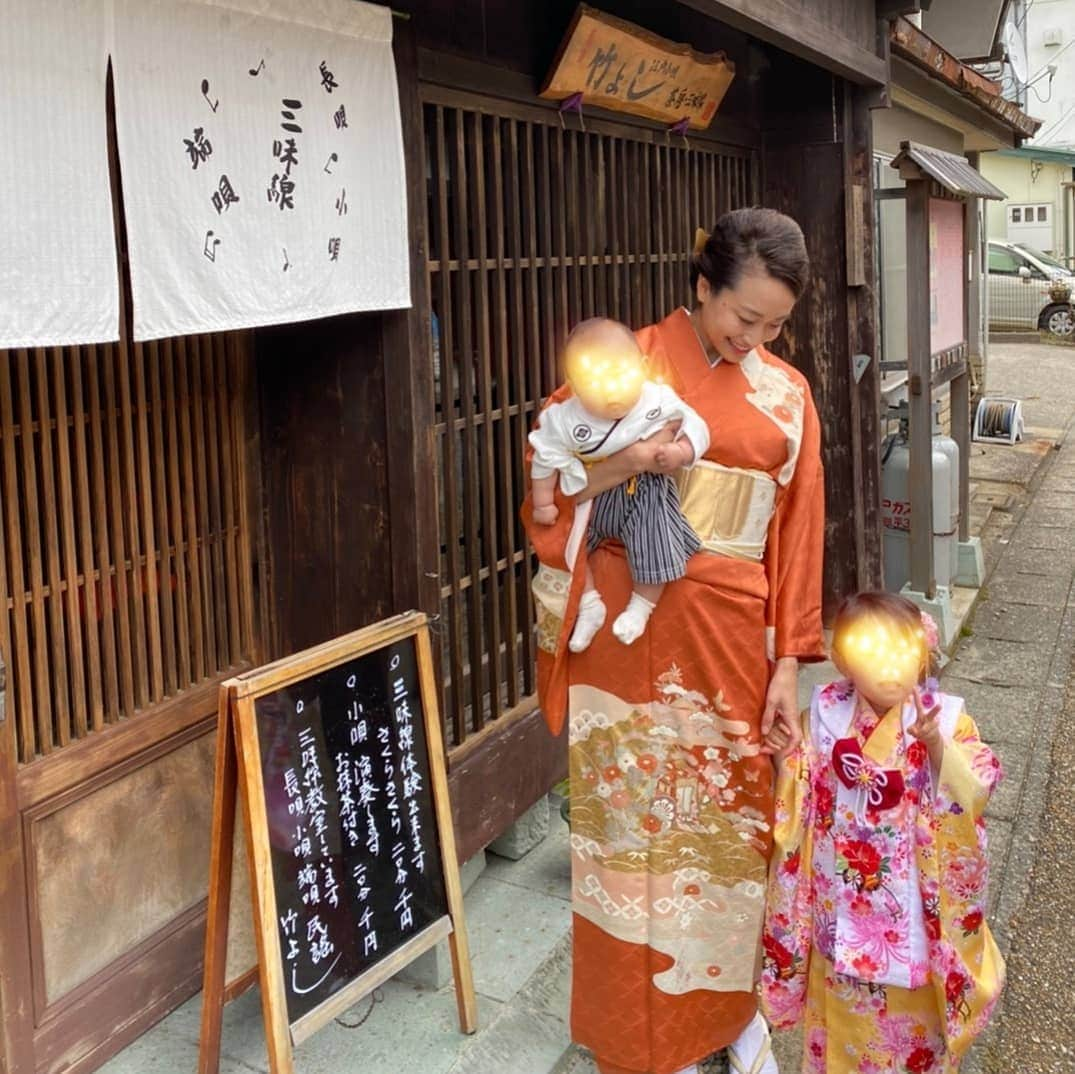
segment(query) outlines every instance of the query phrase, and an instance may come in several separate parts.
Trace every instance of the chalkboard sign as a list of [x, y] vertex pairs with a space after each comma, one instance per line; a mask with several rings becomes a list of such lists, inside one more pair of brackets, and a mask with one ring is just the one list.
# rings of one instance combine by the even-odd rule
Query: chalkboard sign
[[448, 914], [439, 842], [430, 791], [431, 781], [413, 636], [257, 698], [254, 705], [263, 784], [267, 806], [277, 922], [284, 969], [289, 1022], [294, 1023], [414, 935]]
[[[275, 1074], [291, 1072], [291, 1048], [443, 938], [450, 938], [463, 1030], [474, 1029], [473, 999], [425, 616], [413, 612], [224, 683], [217, 757], [217, 811], [234, 817], [234, 793], [228, 801], [227, 782], [237, 777], [244, 793], [260, 975], [271, 1068]], [[220, 1021], [224, 985], [221, 953], [226, 947], [227, 889], [221, 833], [232, 841], [233, 819], [214, 831], [213, 884], [224, 889], [210, 894], [200, 1074], [214, 1074], [219, 1061]], [[225, 743], [233, 737], [238, 749], [230, 764]]]

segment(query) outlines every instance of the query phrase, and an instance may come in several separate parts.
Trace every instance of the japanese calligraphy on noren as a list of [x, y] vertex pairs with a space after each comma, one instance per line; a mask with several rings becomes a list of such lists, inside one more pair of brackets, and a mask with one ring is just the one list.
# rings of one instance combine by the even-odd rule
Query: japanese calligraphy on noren
[[226, 174], [222, 174], [218, 182], [217, 188], [212, 194], [210, 199], [213, 206], [219, 214], [226, 210], [233, 204], [239, 203], [240, 199], [233, 188], [231, 181]]
[[540, 97], [561, 101], [581, 92], [583, 103], [635, 114], [672, 124], [686, 120], [691, 128], [702, 129], [708, 127], [734, 77], [735, 67], [722, 53], [702, 54], [685, 45], [672, 42], [581, 3], [564, 38]]
[[363, 656], [255, 700], [255, 715], [270, 832], [278, 933], [290, 1021], [298, 1019], [447, 911], [440, 847], [429, 789], [429, 765], [414, 639], [405, 639], [383, 650]]
[[116, 80], [125, 104], [117, 118], [119, 154], [126, 183], [125, 212], [132, 266], [132, 333], [137, 340], [307, 320], [362, 309], [400, 309], [410, 305], [410, 259], [401, 112], [392, 42], [392, 13], [387, 7], [348, 0], [327, 0], [337, 31], [318, 30], [313, 19], [292, 21], [270, 16], [265, 4], [253, 4], [240, 20], [230, 4], [146, 4], [136, 0], [110, 0], [116, 37], [128, 55], [152, 57], [147, 65], [118, 65]]
[[331, 94], [333, 90], [339, 87], [332, 72], [328, 69], [326, 61], [322, 60], [319, 66], [321, 77], [321, 85], [326, 91]]
[[204, 137], [204, 128], [198, 127], [193, 130], [192, 138], [184, 139], [185, 148], [193, 170], [197, 169], [199, 164], [205, 162], [212, 153], [212, 144]]

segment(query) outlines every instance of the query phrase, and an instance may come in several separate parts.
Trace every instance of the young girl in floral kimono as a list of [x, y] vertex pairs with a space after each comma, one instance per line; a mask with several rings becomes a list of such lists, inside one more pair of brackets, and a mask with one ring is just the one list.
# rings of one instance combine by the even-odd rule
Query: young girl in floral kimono
[[[803, 741], [779, 759], [774, 847], [763, 946], [762, 1005], [778, 1029], [804, 1023], [803, 1074], [951, 1074], [986, 1023], [1003, 986], [1004, 964], [984, 919], [987, 873], [984, 809], [1001, 770], [959, 698], [941, 693], [926, 676], [937, 629], [909, 600], [889, 593], [863, 593], [846, 600], [834, 623], [833, 659], [846, 678], [818, 689], [803, 719]], [[790, 744], [789, 729], [777, 726], [769, 741], [779, 748]]]

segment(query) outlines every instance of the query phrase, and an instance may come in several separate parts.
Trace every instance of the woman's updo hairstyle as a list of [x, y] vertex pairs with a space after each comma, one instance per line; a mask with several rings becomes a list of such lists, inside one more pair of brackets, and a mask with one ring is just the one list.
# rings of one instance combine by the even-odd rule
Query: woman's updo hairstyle
[[705, 277], [714, 293], [737, 286], [745, 271], [760, 271], [786, 284], [798, 300], [808, 282], [810, 263], [802, 231], [793, 219], [775, 210], [762, 208], [746, 208], [723, 213], [704, 243], [697, 246], [690, 262], [690, 280], [692, 291], [696, 290], [699, 277]]

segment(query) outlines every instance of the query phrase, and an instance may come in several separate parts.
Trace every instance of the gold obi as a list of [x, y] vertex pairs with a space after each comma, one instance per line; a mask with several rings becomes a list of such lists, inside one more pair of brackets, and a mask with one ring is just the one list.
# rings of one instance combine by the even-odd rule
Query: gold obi
[[681, 470], [676, 475], [682, 512], [699, 538], [705, 551], [742, 559], [760, 561], [764, 557], [768, 528], [774, 511], [777, 484], [766, 472], [726, 467], [702, 459], [689, 470]]

